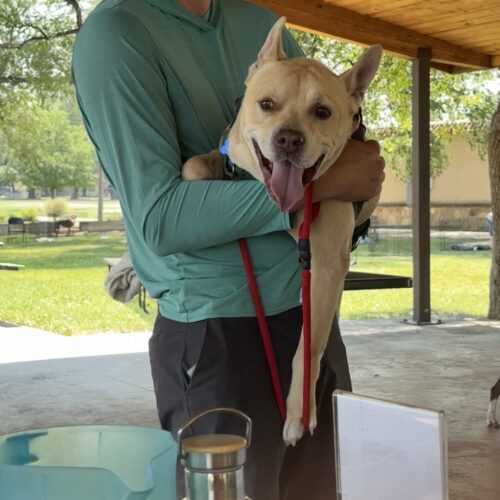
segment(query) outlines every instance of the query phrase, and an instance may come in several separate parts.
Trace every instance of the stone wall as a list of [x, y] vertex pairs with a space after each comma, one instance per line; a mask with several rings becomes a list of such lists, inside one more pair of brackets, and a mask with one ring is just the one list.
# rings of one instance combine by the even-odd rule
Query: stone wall
[[[431, 226], [435, 228], [455, 230], [482, 231], [487, 231], [486, 218], [487, 213], [491, 211], [490, 205], [434, 205], [431, 208]], [[375, 226], [411, 226], [412, 222], [412, 211], [411, 207], [405, 205], [391, 204], [383, 204], [377, 207], [372, 218], [372, 224]]]

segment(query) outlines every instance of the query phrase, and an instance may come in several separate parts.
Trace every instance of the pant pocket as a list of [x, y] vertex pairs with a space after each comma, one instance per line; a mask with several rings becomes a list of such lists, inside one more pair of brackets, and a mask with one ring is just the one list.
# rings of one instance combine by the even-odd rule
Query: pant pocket
[[187, 391], [195, 379], [198, 366], [205, 342], [206, 336], [206, 330], [203, 326], [203, 322], [197, 322], [193, 327], [186, 332], [184, 340], [184, 353], [181, 364], [181, 373], [184, 383], [184, 388]]

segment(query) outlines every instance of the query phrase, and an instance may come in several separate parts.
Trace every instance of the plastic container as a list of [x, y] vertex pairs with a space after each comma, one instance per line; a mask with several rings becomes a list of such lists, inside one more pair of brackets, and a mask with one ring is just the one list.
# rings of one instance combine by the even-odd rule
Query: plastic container
[[118, 425], [92, 426], [88, 425], [51, 428], [20, 432], [0, 436], [0, 500], [176, 500], [176, 463], [178, 450], [176, 442], [170, 433], [157, 429]]

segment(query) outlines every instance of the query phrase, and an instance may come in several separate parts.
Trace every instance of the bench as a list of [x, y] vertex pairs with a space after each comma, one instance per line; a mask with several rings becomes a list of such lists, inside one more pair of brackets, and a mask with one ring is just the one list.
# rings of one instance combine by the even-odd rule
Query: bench
[[13, 271], [17, 271], [25, 267], [24, 265], [15, 264], [11, 263], [1, 263], [0, 261], [0, 270]]

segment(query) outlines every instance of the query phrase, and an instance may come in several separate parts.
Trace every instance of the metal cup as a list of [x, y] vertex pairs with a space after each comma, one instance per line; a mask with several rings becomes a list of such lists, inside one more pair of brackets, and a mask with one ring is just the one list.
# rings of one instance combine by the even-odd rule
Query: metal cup
[[[185, 469], [186, 500], [245, 500], [243, 467], [246, 456], [246, 449], [250, 444], [252, 423], [247, 415], [235, 409], [221, 407], [208, 410], [197, 415], [183, 424], [178, 432], [179, 453], [181, 462]], [[246, 422], [245, 436], [229, 434], [210, 434], [193, 436], [186, 438], [182, 434], [196, 421], [207, 415], [216, 412], [232, 413]]]

